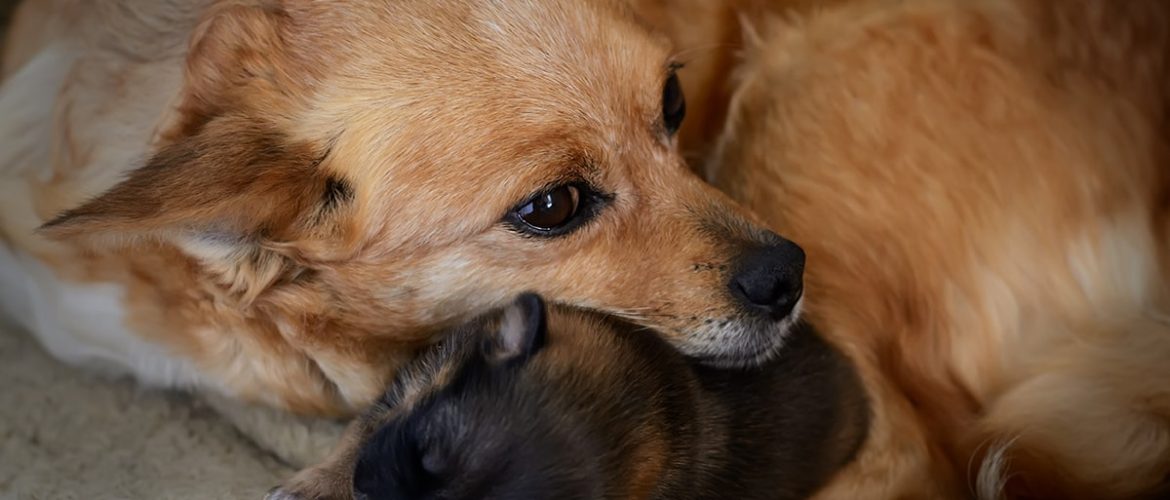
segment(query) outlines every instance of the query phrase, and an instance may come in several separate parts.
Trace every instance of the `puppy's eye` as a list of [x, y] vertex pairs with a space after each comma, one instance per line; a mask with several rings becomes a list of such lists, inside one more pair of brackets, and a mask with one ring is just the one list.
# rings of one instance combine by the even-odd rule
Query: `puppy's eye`
[[663, 106], [663, 123], [668, 133], [673, 135], [679, 128], [685, 116], [686, 108], [685, 98], [678, 78], [676, 74], [672, 72], [665, 84], [663, 91], [662, 108]]
[[516, 216], [526, 224], [540, 231], [552, 231], [566, 225], [578, 214], [581, 201], [581, 193], [577, 187], [570, 185], [564, 185], [538, 195], [528, 202], [516, 209]]

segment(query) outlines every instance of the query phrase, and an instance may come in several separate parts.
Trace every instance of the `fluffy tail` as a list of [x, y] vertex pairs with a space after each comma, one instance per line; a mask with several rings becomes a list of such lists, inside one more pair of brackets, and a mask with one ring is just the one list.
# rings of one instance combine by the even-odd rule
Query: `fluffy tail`
[[981, 462], [973, 480], [973, 491], [977, 500], [1004, 500], [1007, 480], [1009, 476], [1008, 471], [1011, 465], [1008, 454], [1013, 445], [1014, 440], [1000, 440], [991, 444]]
[[989, 407], [982, 422], [982, 438], [993, 444], [985, 449], [971, 486], [979, 499], [993, 500], [1004, 498], [1090, 498], [1097, 499], [1147, 497], [1167, 488], [1170, 475], [1170, 362], [1170, 324], [1165, 318], [1149, 315], [1116, 325], [1110, 331], [1078, 336], [1045, 359], [1043, 366], [1032, 367], [1034, 375], [1011, 388]]

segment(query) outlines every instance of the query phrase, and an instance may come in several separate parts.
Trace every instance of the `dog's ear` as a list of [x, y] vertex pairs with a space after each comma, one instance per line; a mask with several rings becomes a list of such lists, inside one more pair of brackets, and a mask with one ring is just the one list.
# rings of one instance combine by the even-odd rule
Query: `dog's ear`
[[231, 280], [230, 287], [245, 298], [255, 298], [264, 288], [295, 268], [307, 263], [338, 258], [346, 230], [344, 214], [353, 202], [353, 189], [345, 179], [322, 168], [321, 163], [328, 153], [310, 145], [293, 143], [272, 128], [239, 118], [222, 117], [214, 120], [194, 137], [183, 139], [161, 150], [144, 166], [132, 172], [128, 178], [97, 198], [66, 212], [42, 226], [41, 232], [50, 238], [84, 240], [93, 245], [127, 245], [143, 240], [164, 241], [175, 245]]
[[292, 0], [238, 0], [230, 2], [216, 2], [193, 31], [186, 60], [183, 89], [178, 107], [181, 120], [173, 127], [180, 135], [191, 136], [208, 122], [219, 116], [234, 113], [247, 113], [251, 111], [278, 109], [304, 96], [318, 75], [319, 63], [305, 60], [314, 51], [304, 51], [291, 46], [289, 42], [300, 38], [290, 33], [291, 15], [285, 5]]
[[176, 118], [162, 135], [166, 145], [122, 182], [89, 202], [67, 211], [41, 227], [42, 234], [55, 239], [83, 239], [95, 245], [123, 245], [146, 239], [173, 243], [228, 279], [231, 288], [245, 297], [255, 297], [263, 288], [304, 262], [323, 259], [343, 249], [331, 242], [343, 229], [339, 215], [354, 199], [354, 191], [346, 179], [327, 170], [328, 146], [288, 138], [280, 122], [303, 90], [280, 70], [296, 63], [283, 59], [288, 50], [280, 40], [288, 20], [279, 2], [259, 0], [219, 3], [199, 25], [192, 39]]
[[502, 320], [494, 339], [490, 342], [489, 357], [492, 361], [512, 363], [525, 361], [545, 345], [547, 337], [547, 321], [546, 306], [541, 296], [531, 293], [526, 293], [520, 295], [504, 312]]
[[194, 137], [184, 139], [161, 150], [144, 166], [132, 172], [128, 178], [97, 198], [64, 213], [42, 226], [42, 233], [57, 239], [80, 238], [121, 243], [144, 237], [286, 242], [302, 237], [331, 210], [348, 201], [353, 192], [346, 181], [321, 169], [320, 164], [327, 153], [306, 145], [293, 144], [273, 129], [241, 119], [221, 118]]

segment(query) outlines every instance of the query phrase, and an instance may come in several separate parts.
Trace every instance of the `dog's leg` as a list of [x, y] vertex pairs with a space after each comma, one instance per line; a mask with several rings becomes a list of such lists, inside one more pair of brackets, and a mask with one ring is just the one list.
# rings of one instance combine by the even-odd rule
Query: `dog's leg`
[[324, 461], [343, 435], [344, 424], [334, 420], [315, 418], [300, 417], [287, 412], [269, 407], [246, 403], [233, 398], [209, 391], [201, 395], [203, 400], [237, 429], [261, 448], [294, 467], [301, 468]]
[[388, 408], [381, 404], [375, 404], [371, 409], [351, 423], [345, 430], [332, 453], [317, 465], [302, 470], [284, 484], [270, 491], [265, 500], [351, 500], [353, 496], [353, 474], [361, 447], [378, 428], [388, 414]]

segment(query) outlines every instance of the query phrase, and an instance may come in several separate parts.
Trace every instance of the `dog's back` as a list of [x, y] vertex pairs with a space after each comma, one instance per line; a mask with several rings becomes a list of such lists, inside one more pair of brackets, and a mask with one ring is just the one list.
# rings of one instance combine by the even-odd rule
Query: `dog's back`
[[929, 491], [933, 483], [955, 495], [968, 491], [967, 479], [985, 496], [1008, 493], [1097, 498], [1135, 495], [1157, 486], [1170, 470], [1170, 364], [1170, 325], [1154, 311], [1165, 311], [1168, 191], [1167, 116], [1170, 109], [1170, 4], [1160, 1], [987, 1], [854, 2], [795, 22], [762, 27], [763, 41], [749, 50], [718, 159], [712, 163], [714, 181], [808, 248], [810, 312], [825, 333], [858, 360], [876, 402], [875, 429], [863, 459], [883, 479], [866, 484], [861, 470], [837, 490], [843, 497], [870, 496], [879, 482], [889, 494]]

